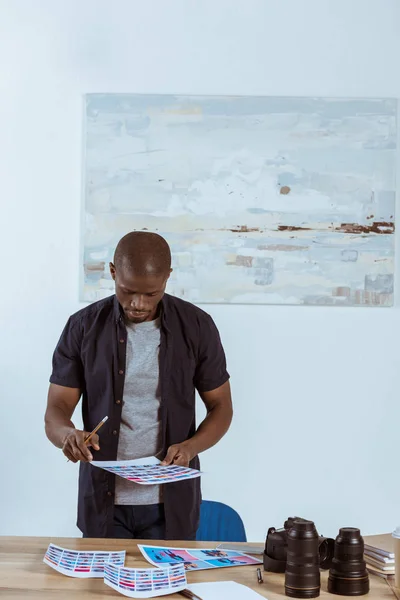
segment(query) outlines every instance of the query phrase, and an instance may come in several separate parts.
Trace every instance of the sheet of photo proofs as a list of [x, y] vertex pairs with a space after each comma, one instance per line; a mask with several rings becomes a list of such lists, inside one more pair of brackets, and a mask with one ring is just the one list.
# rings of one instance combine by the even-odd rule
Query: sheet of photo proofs
[[197, 470], [175, 465], [165, 466], [161, 466], [159, 460], [153, 456], [148, 458], [120, 461], [92, 461], [91, 465], [101, 468], [135, 483], [143, 485], [165, 484], [200, 477], [202, 473]]
[[104, 564], [111, 563], [120, 566], [124, 566], [126, 551], [120, 551], [115, 552], [109, 551], [80, 551], [63, 548], [53, 544], [50, 544], [43, 560], [46, 564], [61, 573], [68, 576], [81, 578], [100, 577], [104, 577]]
[[60, 573], [71, 577], [82, 578], [103, 578], [103, 582], [125, 596], [136, 598], [150, 598], [170, 594], [184, 590], [187, 586], [186, 572], [183, 564], [172, 566], [164, 565], [163, 568], [135, 569], [124, 567], [126, 551], [115, 552], [107, 551], [80, 551], [63, 548], [50, 543], [43, 560], [46, 564]]
[[152, 546], [149, 545], [137, 545], [146, 560], [156, 567], [161, 567], [164, 565], [170, 565], [183, 564], [186, 571], [211, 569], [225, 567], [253, 565], [261, 564], [261, 560], [240, 552], [215, 549], [192, 549]]
[[187, 586], [186, 573], [183, 565], [176, 565], [171, 567], [144, 569], [134, 569], [117, 566], [113, 564], [105, 564], [104, 581], [106, 584], [123, 595], [133, 598], [147, 598], [163, 596], [169, 594], [177, 593], [184, 590]]

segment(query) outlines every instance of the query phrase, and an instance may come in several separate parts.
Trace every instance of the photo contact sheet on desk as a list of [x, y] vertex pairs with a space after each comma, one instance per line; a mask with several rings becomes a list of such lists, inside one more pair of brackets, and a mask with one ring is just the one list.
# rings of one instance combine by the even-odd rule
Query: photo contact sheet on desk
[[122, 461], [92, 461], [91, 464], [140, 485], [156, 485], [171, 483], [200, 477], [202, 473], [197, 470], [176, 465], [162, 466], [159, 460], [153, 457], [143, 459]]
[[124, 566], [126, 551], [120, 551], [115, 552], [107, 551], [81, 551], [66, 549], [50, 543], [43, 560], [46, 564], [61, 573], [68, 576], [82, 578], [97, 577], [104, 578], [104, 567], [106, 563], [111, 563], [120, 566]]
[[187, 587], [186, 573], [183, 565], [178, 565], [171, 567], [152, 569], [133, 569], [124, 567], [120, 567], [113, 564], [105, 564], [104, 583], [124, 595], [133, 598], [146, 598], [157, 597], [182, 591]]

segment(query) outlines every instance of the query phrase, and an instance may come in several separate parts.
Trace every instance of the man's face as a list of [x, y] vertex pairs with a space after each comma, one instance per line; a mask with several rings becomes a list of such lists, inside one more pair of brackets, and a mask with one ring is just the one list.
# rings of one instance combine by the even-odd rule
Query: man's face
[[110, 267], [110, 271], [115, 283], [115, 291], [117, 299], [122, 307], [127, 320], [133, 323], [141, 323], [146, 321], [150, 321], [156, 318], [158, 306], [164, 294], [167, 281], [171, 273], [152, 275], [153, 274], [137, 275], [130, 270], [122, 267], [117, 270], [111, 262]]

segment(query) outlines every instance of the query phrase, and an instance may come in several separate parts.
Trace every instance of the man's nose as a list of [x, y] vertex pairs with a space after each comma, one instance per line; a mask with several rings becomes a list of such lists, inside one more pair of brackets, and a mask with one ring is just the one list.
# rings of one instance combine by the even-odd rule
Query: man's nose
[[132, 307], [138, 312], [143, 311], [146, 309], [146, 301], [144, 295], [140, 294], [136, 294], [138, 295], [133, 296], [131, 303]]

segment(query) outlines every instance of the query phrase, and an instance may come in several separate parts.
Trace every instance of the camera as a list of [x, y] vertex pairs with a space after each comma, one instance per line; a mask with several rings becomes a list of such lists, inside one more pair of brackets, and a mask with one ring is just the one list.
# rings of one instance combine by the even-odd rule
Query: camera
[[[284, 573], [286, 568], [288, 534], [293, 525], [293, 521], [305, 521], [305, 519], [297, 517], [289, 517], [285, 523], [283, 528], [279, 529], [272, 527], [268, 529], [263, 560], [265, 571]], [[334, 554], [335, 540], [330, 538], [319, 536], [319, 554], [320, 568], [325, 570], [330, 568]]]

